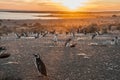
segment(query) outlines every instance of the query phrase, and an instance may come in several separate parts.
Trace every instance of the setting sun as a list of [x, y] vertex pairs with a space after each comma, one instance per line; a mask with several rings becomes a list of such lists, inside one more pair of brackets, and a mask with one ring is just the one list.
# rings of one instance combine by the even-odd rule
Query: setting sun
[[0, 9], [3, 10], [23, 10], [27, 11], [25, 10], [30, 11], [74, 11], [72, 12], [77, 11], [85, 11], [89, 12], [104, 11], [116, 11], [120, 10], [119, 3], [120, 5], [120, 0], [10, 0], [12, 1], [6, 0], [0, 0]]
[[81, 7], [85, 5], [85, 2], [87, 2], [87, 0], [76, 0], [72, 1], [68, 0], [51, 0], [54, 2], [60, 3], [61, 5], [71, 10], [76, 10]]

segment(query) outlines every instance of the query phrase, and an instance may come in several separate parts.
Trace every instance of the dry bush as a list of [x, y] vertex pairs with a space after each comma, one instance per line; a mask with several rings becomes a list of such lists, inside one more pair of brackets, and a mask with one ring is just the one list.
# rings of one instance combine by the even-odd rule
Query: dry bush
[[117, 17], [117, 15], [112, 15], [112, 17]]
[[93, 33], [100, 30], [99, 29], [99, 28], [97, 24], [91, 24], [86, 27], [81, 28], [80, 31], [80, 32], [85, 33]]
[[2, 26], [1, 28], [0, 26], [0, 34], [8, 34], [12, 32], [12, 30], [6, 26]]
[[102, 34], [104, 34], [108, 33], [108, 31], [107, 27], [102, 27], [100, 31], [101, 31]]
[[120, 30], [120, 26], [119, 27], [118, 25], [117, 30]]
[[26, 23], [24, 23], [20, 26], [24, 26], [27, 27], [29, 25]]
[[116, 27], [117, 25], [116, 30], [120, 30], [120, 23], [116, 25]]

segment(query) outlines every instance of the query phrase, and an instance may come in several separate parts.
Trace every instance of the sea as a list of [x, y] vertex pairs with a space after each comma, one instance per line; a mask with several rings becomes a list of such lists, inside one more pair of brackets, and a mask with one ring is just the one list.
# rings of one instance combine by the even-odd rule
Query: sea
[[10, 12], [5, 11], [7, 12], [3, 11], [5, 12], [0, 11], [0, 19], [13, 19], [18, 20], [16, 19], [20, 20], [21, 18], [21, 20], [28, 19], [64, 19], [62, 18], [71, 19], [72, 18], [73, 19], [88, 18], [92, 18], [103, 17], [115, 15], [120, 16], [120, 12], [107, 12], [93, 13], [68, 13], [70, 12], [66, 13], [62, 13], [48, 12], [35, 12], [37, 13], [33, 12], [14, 12], [16, 11], [12, 12], [8, 11]]
[[23, 13], [19, 12], [21, 13], [17, 12], [0, 12], [0, 19], [11, 19], [15, 20], [20, 19], [18, 20], [23, 19], [21, 20], [28, 19], [58, 19], [58, 17], [52, 17], [48, 15], [51, 15], [51, 13]]

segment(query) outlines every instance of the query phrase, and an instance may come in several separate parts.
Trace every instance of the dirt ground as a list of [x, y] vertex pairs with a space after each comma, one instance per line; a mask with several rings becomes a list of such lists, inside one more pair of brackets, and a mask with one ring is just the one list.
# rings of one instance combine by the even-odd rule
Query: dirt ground
[[[120, 37], [120, 34], [110, 35], [101, 35], [97, 37], [93, 40], [91, 40], [89, 35], [78, 35], [79, 38], [82, 38], [78, 41], [77, 42], [77, 46], [73, 48], [68, 47], [64, 47], [64, 45], [66, 37], [64, 37], [64, 35], [59, 36], [59, 41], [55, 47], [53, 44], [53, 43], [51, 35], [47, 35], [46, 37], [37, 39], [19, 39], [11, 38], [12, 34], [8, 35], [8, 38], [2, 39], [1, 38], [0, 45], [3, 46], [4, 46], [8, 49], [4, 52], [10, 53], [12, 55], [8, 58], [4, 59], [0, 59], [0, 80], [116, 80], [120, 80], [120, 45], [114, 45], [106, 44], [105, 46], [101, 46], [97, 45], [96, 46], [90, 45], [87, 44], [94, 43], [100, 43], [105, 42], [111, 39], [116, 35]], [[41, 56], [41, 58], [45, 64], [47, 69], [48, 77], [38, 77], [38, 72], [34, 64], [34, 58], [32, 54], [34, 54], [35, 53], [39, 53]]]

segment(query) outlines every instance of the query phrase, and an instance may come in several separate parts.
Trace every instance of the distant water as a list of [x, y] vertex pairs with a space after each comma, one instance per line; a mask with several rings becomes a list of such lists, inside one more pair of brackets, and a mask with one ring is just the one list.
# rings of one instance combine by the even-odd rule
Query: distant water
[[[57, 17], [49, 17], [49, 15], [51, 15], [51, 13], [18, 13], [19, 12], [15, 13], [15, 12], [0, 12], [0, 19], [16, 19], [17, 20], [17, 19], [58, 19]], [[41, 16], [41, 17], [37, 17], [37, 16]], [[44, 16], [48, 16], [48, 17], [44, 17]], [[42, 16], [43, 16], [43, 17]]]

